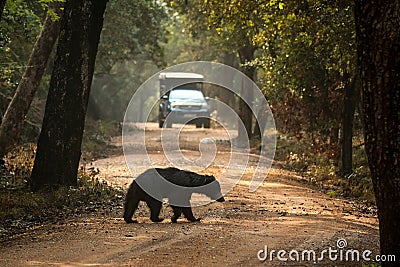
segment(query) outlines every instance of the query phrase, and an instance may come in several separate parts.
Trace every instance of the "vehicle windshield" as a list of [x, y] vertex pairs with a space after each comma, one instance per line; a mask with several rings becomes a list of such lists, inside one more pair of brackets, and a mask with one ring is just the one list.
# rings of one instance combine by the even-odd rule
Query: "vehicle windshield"
[[198, 90], [186, 89], [179, 89], [175, 90], [172, 90], [170, 93], [169, 98], [172, 99], [204, 99], [203, 93], [202, 92]]

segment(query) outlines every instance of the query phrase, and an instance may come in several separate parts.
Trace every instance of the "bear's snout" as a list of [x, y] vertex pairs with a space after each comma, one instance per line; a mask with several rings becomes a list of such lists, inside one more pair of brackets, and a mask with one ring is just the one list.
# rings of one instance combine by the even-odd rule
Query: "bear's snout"
[[216, 200], [218, 202], [224, 202], [225, 201], [224, 197], [222, 197]]

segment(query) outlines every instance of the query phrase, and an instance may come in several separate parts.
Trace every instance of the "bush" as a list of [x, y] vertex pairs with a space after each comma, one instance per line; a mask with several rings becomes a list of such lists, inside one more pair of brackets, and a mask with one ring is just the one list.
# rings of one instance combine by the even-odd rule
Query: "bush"
[[354, 168], [352, 174], [346, 177], [341, 177], [339, 174], [338, 162], [335, 150], [330, 145], [316, 144], [309, 139], [306, 135], [301, 135], [301, 139], [295, 136], [291, 137], [280, 135], [277, 139], [277, 144], [275, 160], [283, 162], [283, 166], [302, 175], [308, 181], [325, 189], [329, 196], [340, 196], [357, 198], [372, 204], [375, 202], [371, 178], [367, 162], [367, 158], [362, 143], [362, 139], [355, 138], [353, 150], [353, 164]]
[[27, 145], [22, 147], [17, 148], [8, 154], [4, 159], [5, 163], [0, 175], [1, 184], [0, 191], [0, 238], [4, 238], [12, 234], [23, 231], [29, 227], [47, 222], [66, 219], [70, 217], [85, 214], [98, 214], [100, 213], [104, 215], [117, 212], [122, 208], [122, 201], [124, 193], [121, 189], [114, 188], [98, 178], [99, 171], [97, 169], [81, 167], [78, 176], [78, 187], [72, 187], [60, 186], [56, 188], [45, 188], [37, 192], [31, 192], [27, 183], [33, 164], [34, 158], [35, 146], [31, 145]]

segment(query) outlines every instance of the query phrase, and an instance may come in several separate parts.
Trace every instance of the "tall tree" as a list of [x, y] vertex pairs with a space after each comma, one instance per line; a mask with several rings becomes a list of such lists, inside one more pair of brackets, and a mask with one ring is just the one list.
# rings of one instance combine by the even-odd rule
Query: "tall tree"
[[356, 108], [358, 97], [358, 91], [356, 85], [355, 78], [351, 82], [349, 78], [345, 78], [344, 91], [343, 111], [342, 120], [342, 131], [341, 158], [342, 163], [341, 166], [341, 174], [345, 177], [353, 173], [353, 157], [352, 153], [353, 149], [353, 141], [352, 143], [353, 136], [353, 132], [354, 116]]
[[[361, 0], [356, 0], [355, 16], [356, 20], [357, 46], [358, 62], [360, 71], [363, 101], [365, 141], [368, 160], [375, 192], [380, 228], [380, 239], [381, 253], [387, 255], [396, 254], [396, 261], [400, 258], [400, 139], [400, 0], [381, 0], [377, 1]], [[397, 262], [382, 262], [382, 266], [398, 266]]]
[[8, 106], [1, 123], [0, 132], [0, 157], [7, 153], [9, 149], [17, 142], [23, 127], [24, 122], [30, 106], [41, 81], [49, 58], [59, 33], [60, 23], [60, 19], [62, 12], [63, 2], [53, 2], [49, 4], [49, 9], [43, 27], [33, 49], [26, 69], [11, 101]]
[[58, 47], [47, 100], [42, 129], [39, 138], [36, 157], [30, 180], [31, 185], [34, 190], [44, 185], [76, 185], [78, 168], [81, 152], [81, 146], [85, 117], [100, 35], [102, 29], [104, 12], [108, 0], [68, 0], [65, 4], [65, 14], [62, 20]]
[[[1, 92], [6, 95], [12, 97], [20, 81], [35, 43], [40, 33], [43, 21], [46, 15], [43, 7], [36, 1], [14, 0], [12, 1], [7, 1], [2, 16], [0, 23], [0, 80]], [[9, 100], [2, 108], [3, 113], [7, 107]]]
[[254, 62], [265, 70], [259, 76], [264, 82], [264, 89], [274, 109], [274, 117], [281, 132], [301, 137], [303, 132], [313, 139], [313, 149], [320, 152], [325, 150], [334, 164], [338, 164], [340, 154], [342, 158], [342, 174], [352, 174], [352, 153], [353, 121], [359, 90], [355, 87], [356, 59], [354, 13], [354, 3], [350, 1], [341, 1], [289, 0], [287, 1], [271, 1], [259, 6], [259, 13], [263, 17], [265, 28], [254, 38], [261, 48], [262, 56]]
[[[240, 98], [239, 105], [239, 119], [244, 123], [244, 129], [241, 127], [238, 128], [238, 135], [237, 139], [239, 144], [243, 143], [245, 140], [249, 140], [253, 138], [253, 132], [252, 128], [253, 120], [253, 113], [251, 107], [244, 101]], [[242, 67], [242, 72], [253, 81], [255, 80], [255, 75], [256, 69], [252, 66], [246, 65], [254, 60], [254, 54], [256, 47], [252, 44], [251, 40], [241, 39], [248, 44], [243, 44], [241, 48], [237, 49]], [[241, 98], [247, 99], [251, 104], [253, 100], [254, 96], [253, 97], [252, 85], [247, 82], [243, 81], [242, 85], [241, 94]]]

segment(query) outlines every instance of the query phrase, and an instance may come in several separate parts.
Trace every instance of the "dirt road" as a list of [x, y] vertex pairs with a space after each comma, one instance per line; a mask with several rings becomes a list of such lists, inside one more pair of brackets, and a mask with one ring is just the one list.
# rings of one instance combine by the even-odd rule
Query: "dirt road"
[[[46, 225], [33, 229], [4, 243], [0, 250], [0, 266], [362, 266], [362, 254], [366, 249], [373, 252], [368, 258], [372, 260], [378, 252], [378, 224], [375, 216], [362, 212], [358, 203], [348, 200], [332, 198], [307, 184], [303, 179], [274, 165], [261, 187], [254, 193], [247, 192], [253, 169], [251, 163], [239, 183], [226, 195], [224, 203], [212, 203], [208, 205], [194, 208], [195, 216], [202, 217], [202, 222], [190, 223], [182, 219], [176, 224], [170, 223], [171, 209], [165, 205], [161, 215], [168, 218], [161, 223], [151, 223], [147, 207], [143, 203], [136, 214], [139, 224], [125, 224], [121, 218], [122, 210], [122, 199], [119, 210], [103, 214], [87, 215], [67, 221]], [[90, 165], [99, 168], [101, 177], [116, 186], [127, 187], [132, 179], [123, 156], [119, 155], [94, 162]], [[185, 135], [193, 138], [182, 138], [182, 153], [189, 157], [199, 157], [198, 144], [199, 138], [216, 134], [213, 130], [197, 130], [188, 126]], [[162, 166], [168, 163], [159, 147], [159, 130], [154, 127], [146, 134], [150, 157]], [[216, 160], [222, 163], [210, 166], [204, 171], [218, 177], [223, 171], [223, 163], [229, 155], [222, 147]], [[360, 261], [345, 261], [346, 252], [351, 249], [360, 251]], [[145, 169], [144, 165], [136, 169], [138, 173]], [[323, 250], [337, 251], [329, 254]], [[363, 260], [367, 264], [373, 263]]]

